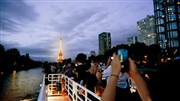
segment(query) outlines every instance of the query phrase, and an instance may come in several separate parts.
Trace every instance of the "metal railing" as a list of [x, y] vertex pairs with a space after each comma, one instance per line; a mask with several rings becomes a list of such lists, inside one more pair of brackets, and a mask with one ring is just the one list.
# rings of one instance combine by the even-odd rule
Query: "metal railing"
[[[45, 75], [44, 78], [43, 83], [39, 94], [38, 99], [37, 101], [47, 101], [47, 97], [50, 96], [58, 96], [62, 95], [62, 91], [64, 91], [68, 94], [69, 98], [73, 101], [93, 101], [93, 100], [89, 98], [92, 98], [100, 101], [101, 97], [100, 97], [93, 92], [84, 87], [78, 83], [74, 81], [70, 78], [62, 74], [49, 74], [47, 78], [49, 82], [49, 83], [46, 87], [45, 82]], [[79, 94], [80, 89], [81, 91], [82, 89], [84, 93], [83, 94]]]
[[62, 89], [61, 85], [62, 83], [62, 76], [64, 75], [58, 74], [49, 74], [47, 80], [48, 78], [49, 84], [47, 86], [47, 90], [46, 88], [47, 92], [46, 91], [47, 95], [47, 96], [58, 95], [62, 95], [62, 91], [61, 93]]
[[[96, 99], [100, 101], [101, 97], [100, 97], [93, 92], [84, 87], [78, 83], [74, 81], [66, 76], [64, 76], [64, 79], [63, 77], [65, 84], [65, 90], [68, 94], [72, 101], [93, 101], [93, 100], [89, 98], [90, 95], [92, 99], [93, 96], [93, 99]], [[80, 89], [84, 91], [84, 93], [83, 94], [79, 94], [79, 91]]]
[[45, 74], [43, 77], [43, 81], [41, 87], [37, 101], [47, 101], [46, 96], [46, 91], [45, 78]]

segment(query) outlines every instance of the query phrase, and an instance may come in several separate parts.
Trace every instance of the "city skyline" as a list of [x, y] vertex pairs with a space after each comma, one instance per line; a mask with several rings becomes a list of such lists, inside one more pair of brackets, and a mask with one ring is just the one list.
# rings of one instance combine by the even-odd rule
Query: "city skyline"
[[74, 59], [78, 53], [83, 53], [87, 54], [91, 51], [98, 53], [98, 35], [103, 32], [111, 32], [111, 37], [112, 47], [118, 44], [127, 43], [127, 38], [131, 36], [137, 35], [137, 21], [138, 21], [144, 18], [148, 15], [154, 15], [153, 0], [113, 0], [115, 1], [105, 0], [98, 1], [92, 0], [68, 0], [64, 1], [60, 0], [41, 0], [37, 1], [33, 0], [1, 0], [0, 21], [0, 43], [7, 49], [11, 48], [15, 48], [19, 49], [20, 53], [23, 54], [29, 53], [31, 58], [37, 60], [41, 60], [56, 61], [58, 56], [59, 48], [59, 38], [62, 37], [63, 46], [63, 53], [65, 58], [70, 58]]

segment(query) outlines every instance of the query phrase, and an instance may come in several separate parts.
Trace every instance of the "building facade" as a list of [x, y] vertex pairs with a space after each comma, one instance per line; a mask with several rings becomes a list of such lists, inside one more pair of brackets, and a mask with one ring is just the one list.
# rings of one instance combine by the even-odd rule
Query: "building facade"
[[94, 51], [90, 51], [90, 56], [96, 56], [96, 52]]
[[174, 52], [180, 49], [180, 0], [153, 0], [154, 4], [154, 9], [155, 19], [156, 31], [158, 38], [158, 43], [160, 46], [163, 52], [168, 52], [169, 55], [173, 55]]
[[144, 43], [148, 46], [152, 44], [157, 44], [157, 36], [155, 30], [155, 19], [154, 15], [148, 15], [147, 17], [137, 22], [138, 36], [137, 35], [138, 39], [138, 42]]
[[128, 45], [135, 44], [137, 41], [138, 43], [137, 36], [131, 36], [133, 37], [130, 37], [126, 40], [128, 41]]
[[99, 34], [99, 55], [103, 55], [104, 53], [110, 49], [111, 49], [111, 34], [108, 32], [101, 32], [103, 33]]

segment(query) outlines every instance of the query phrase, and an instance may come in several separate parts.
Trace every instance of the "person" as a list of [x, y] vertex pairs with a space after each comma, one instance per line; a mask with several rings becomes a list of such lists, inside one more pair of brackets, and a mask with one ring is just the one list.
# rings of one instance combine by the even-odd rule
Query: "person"
[[49, 76], [47, 75], [51, 73], [51, 67], [49, 66], [51, 66], [49, 62], [47, 61], [46, 60], [43, 64], [43, 65], [45, 76]]
[[69, 67], [66, 67], [69, 69], [66, 70], [65, 75], [67, 75], [67, 77], [69, 77], [76, 82], [77, 80], [77, 78], [75, 72], [75, 64], [73, 63], [71, 63]]
[[[117, 84], [116, 88], [117, 86], [116, 91], [116, 99], [115, 97], [116, 100], [114, 101], [124, 101], [125, 98], [127, 101], [131, 101], [131, 96], [130, 98], [131, 94], [128, 82], [129, 77], [123, 73], [120, 73], [119, 77], [118, 78]], [[103, 75], [103, 77], [105, 77], [107, 81], [106, 81], [108, 85], [109, 78], [110, 80], [111, 68], [111, 59], [109, 58], [107, 62], [107, 64], [110, 64], [106, 66], [108, 67], [104, 70]]]
[[[83, 86], [86, 87], [86, 88], [94, 93], [95, 93], [95, 88], [98, 83], [98, 80], [95, 74], [94, 73], [94, 65], [88, 61], [87, 61], [85, 65], [86, 70], [85, 73], [83, 81]], [[95, 97], [88, 93], [87, 95], [89, 96], [87, 97], [93, 101], [98, 101]], [[84, 90], [82, 89], [81, 90], [80, 88], [79, 93], [81, 96], [84, 92]]]
[[102, 80], [102, 76], [101, 67], [99, 65], [99, 61], [97, 57], [95, 57], [91, 62], [91, 63], [93, 70], [93, 74], [95, 74], [98, 80], [98, 84], [100, 84]]
[[76, 69], [77, 82], [80, 84], [82, 84], [82, 80], [84, 79], [85, 71], [85, 67], [84, 67], [87, 56], [83, 53], [79, 53], [76, 58], [76, 66], [77, 64]]
[[97, 86], [96, 84], [95, 91], [96, 95], [101, 96], [104, 90], [104, 88], [102, 82], [102, 74], [101, 69], [97, 63], [91, 63], [92, 71], [92, 72], [96, 77], [98, 81]]
[[103, 74], [102, 77], [105, 78], [106, 78], [106, 85], [107, 85], [109, 78], [108, 79], [109, 75], [111, 68], [110, 69], [111, 63], [111, 56], [109, 56], [106, 62], [106, 65], [104, 70], [102, 74]]
[[[47, 75], [51, 73], [50, 64], [48, 61], [46, 61], [42, 64], [44, 65], [42, 66], [44, 70], [45, 76], [46, 77], [47, 77], [49, 76]], [[45, 84], [48, 85], [50, 83], [47, 78], [45, 78]]]
[[[110, 78], [106, 87], [102, 95], [101, 100], [102, 101], [115, 101], [116, 91], [116, 87], [120, 72], [121, 72], [121, 65], [117, 55], [115, 54], [117, 53], [113, 53], [113, 59], [111, 63], [112, 68], [111, 69], [111, 73]], [[131, 58], [127, 59], [129, 60], [129, 70], [126, 74], [133, 80], [136, 86], [138, 92], [142, 100], [143, 101], [152, 101], [148, 88], [146, 83], [139, 73], [135, 64]]]

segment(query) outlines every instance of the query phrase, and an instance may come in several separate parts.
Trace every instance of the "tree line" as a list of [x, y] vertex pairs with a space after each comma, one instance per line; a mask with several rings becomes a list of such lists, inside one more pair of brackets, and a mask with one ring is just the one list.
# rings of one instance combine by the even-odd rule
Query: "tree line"
[[17, 71], [31, 69], [31, 68], [35, 68], [41, 66], [42, 66], [42, 62], [38, 61], [36, 61], [30, 58], [28, 53], [24, 54], [26, 55], [21, 55], [18, 49], [17, 48], [13, 48], [5, 50], [4, 46], [1, 43], [0, 45], [0, 75], [2, 74], [6, 74], [10, 73], [15, 70]]

